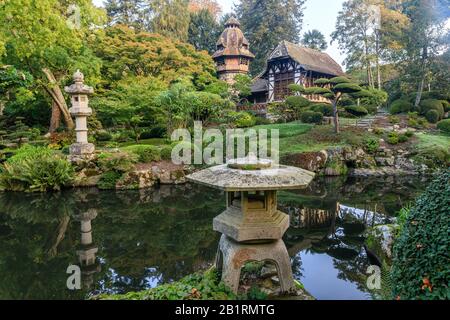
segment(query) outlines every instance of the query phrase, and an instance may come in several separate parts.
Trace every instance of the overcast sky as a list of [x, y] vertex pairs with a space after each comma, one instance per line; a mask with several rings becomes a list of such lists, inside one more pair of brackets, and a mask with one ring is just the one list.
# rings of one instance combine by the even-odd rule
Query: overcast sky
[[[330, 41], [330, 35], [334, 30], [336, 20], [338, 13], [341, 9], [342, 5], [345, 0], [306, 0], [306, 8], [304, 16], [303, 32], [313, 29], [317, 29], [323, 33], [327, 38], [328, 44]], [[332, 47], [331, 45], [326, 52], [330, 54], [331, 57], [341, 64], [345, 58], [345, 56], [341, 55], [335, 42]], [[234, 4], [239, 2], [239, 0], [221, 0], [217, 2], [221, 4], [224, 13], [232, 11]], [[92, 0], [97, 5], [101, 5], [104, 0]]]

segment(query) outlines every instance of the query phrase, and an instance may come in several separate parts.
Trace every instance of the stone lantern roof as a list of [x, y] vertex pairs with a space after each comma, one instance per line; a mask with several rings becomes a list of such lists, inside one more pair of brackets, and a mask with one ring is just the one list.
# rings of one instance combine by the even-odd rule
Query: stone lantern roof
[[224, 165], [215, 166], [192, 174], [187, 176], [187, 180], [229, 192], [234, 191], [256, 191], [279, 190], [288, 190], [303, 189], [314, 179], [315, 173], [299, 168], [280, 165], [274, 165], [270, 160], [266, 159], [258, 160], [250, 156], [246, 158], [233, 160]]
[[84, 84], [84, 77], [83, 73], [81, 73], [79, 69], [74, 73], [73, 78], [74, 82], [72, 85], [68, 86], [65, 87], [65, 92], [69, 93], [70, 94], [84, 94], [88, 95], [93, 94], [94, 91], [92, 87], [85, 85]]

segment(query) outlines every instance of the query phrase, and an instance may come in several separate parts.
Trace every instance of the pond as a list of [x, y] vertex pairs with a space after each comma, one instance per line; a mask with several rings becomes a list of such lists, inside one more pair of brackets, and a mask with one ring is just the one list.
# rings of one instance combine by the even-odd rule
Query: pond
[[[163, 186], [153, 189], [134, 191], [100, 191], [96, 189], [79, 189], [47, 194], [0, 193], [0, 299], [83, 299], [98, 293], [123, 293], [149, 288], [179, 279], [193, 272], [208, 268], [214, 260], [219, 235], [212, 230], [212, 219], [224, 209], [224, 196], [222, 192], [199, 186], [188, 184], [180, 186]], [[400, 208], [412, 200], [426, 188], [428, 179], [415, 177], [366, 179], [336, 178], [318, 178], [305, 190], [279, 192], [279, 208], [291, 216], [291, 226], [284, 238], [292, 259], [294, 275], [312, 295], [319, 299], [371, 299], [365, 285], [365, 272], [369, 264], [363, 248], [365, 226], [391, 222]], [[82, 268], [82, 290], [67, 290], [67, 267], [77, 264], [80, 255], [92, 260]], [[90, 212], [81, 224], [80, 214]]]

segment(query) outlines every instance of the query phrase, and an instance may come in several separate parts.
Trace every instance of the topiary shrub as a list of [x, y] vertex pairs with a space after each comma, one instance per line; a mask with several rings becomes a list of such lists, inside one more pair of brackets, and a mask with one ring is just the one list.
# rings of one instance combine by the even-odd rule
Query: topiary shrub
[[450, 102], [446, 100], [440, 100], [441, 104], [443, 105], [444, 111], [445, 112], [450, 112]]
[[160, 151], [161, 159], [164, 160], [171, 160], [172, 147], [170, 146], [163, 146]]
[[111, 141], [113, 139], [112, 134], [104, 130], [100, 130], [95, 133], [95, 139], [102, 142]]
[[155, 146], [149, 145], [134, 145], [123, 148], [124, 151], [133, 153], [138, 156], [138, 161], [142, 163], [147, 163], [155, 161], [159, 161], [161, 160], [161, 156], [159, 148]]
[[312, 106], [310, 108], [311, 111], [318, 112], [322, 113], [323, 115], [329, 117], [333, 116], [333, 109], [332, 105], [325, 103], [318, 103], [320, 104], [315, 104]]
[[450, 246], [450, 238], [448, 233], [450, 222], [449, 206], [450, 198], [450, 171], [446, 170], [427, 189], [425, 193], [416, 200], [415, 204], [411, 209], [405, 223], [393, 249], [393, 264], [391, 276], [392, 277], [394, 297], [404, 300], [417, 299], [440, 299], [445, 300], [450, 298], [449, 284], [450, 274], [450, 259], [448, 253]]
[[442, 104], [439, 100], [433, 99], [426, 99], [428, 100], [423, 100], [420, 104], [420, 106], [421, 114], [425, 115], [431, 110], [435, 110], [437, 111], [439, 116], [439, 120], [443, 118], [445, 113], [444, 108]]
[[73, 167], [65, 158], [55, 153], [51, 149], [44, 147], [37, 147], [26, 145], [17, 151], [17, 153], [6, 161], [0, 168], [0, 189], [15, 191], [42, 192], [53, 190], [57, 191], [72, 181], [74, 173]]
[[399, 99], [392, 102], [389, 111], [392, 115], [393, 114], [405, 113], [411, 111], [413, 108], [413, 104], [407, 100], [405, 99]]
[[362, 106], [352, 105], [350, 106], [345, 107], [345, 110], [349, 113], [357, 117], [361, 117], [366, 115], [368, 114], [368, 110]]
[[428, 122], [433, 123], [437, 123], [439, 121], [440, 117], [439, 112], [436, 110], [430, 110], [426, 112], [425, 117], [426, 118]]
[[450, 119], [446, 119], [439, 122], [438, 121], [437, 128], [440, 130], [446, 133], [450, 133]]
[[322, 113], [318, 112], [310, 111], [306, 111], [301, 113], [301, 121], [304, 123], [308, 123], [321, 124], [323, 120], [323, 116]]

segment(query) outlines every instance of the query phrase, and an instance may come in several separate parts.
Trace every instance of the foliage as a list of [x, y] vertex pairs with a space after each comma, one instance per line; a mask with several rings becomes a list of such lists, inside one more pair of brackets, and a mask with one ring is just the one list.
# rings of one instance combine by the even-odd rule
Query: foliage
[[176, 40], [186, 41], [188, 37], [190, 14], [188, 10], [188, 0], [154, 0], [149, 3], [152, 11], [151, 31]]
[[148, 30], [150, 26], [151, 20], [149, 19], [150, 15], [150, 9], [148, 5], [145, 0], [106, 0], [104, 6], [106, 10], [108, 17], [109, 25], [120, 24], [126, 25], [134, 28], [137, 30]]
[[325, 103], [319, 103], [311, 106], [310, 109], [315, 112], [319, 112], [323, 114], [324, 116], [328, 116], [329, 117], [333, 115], [333, 109], [332, 105]]
[[324, 35], [318, 30], [314, 29], [309, 31], [304, 34], [301, 42], [303, 46], [313, 49], [323, 51], [327, 49], [328, 45]]
[[122, 177], [122, 173], [115, 171], [109, 171], [102, 174], [97, 185], [97, 187], [101, 190], [113, 190], [116, 188], [116, 184], [120, 179]]
[[122, 295], [100, 295], [98, 299], [127, 300], [234, 300], [237, 298], [225, 284], [221, 282], [218, 274], [215, 269], [211, 269], [203, 273], [195, 273], [184, 278], [179, 281], [159, 286], [155, 288], [140, 292], [133, 292]]
[[366, 116], [368, 113], [367, 109], [362, 106], [352, 105], [351, 106], [347, 106], [345, 107], [345, 111], [355, 116], [360, 117]]
[[426, 118], [428, 122], [433, 123], [437, 123], [439, 121], [440, 117], [440, 115], [438, 111], [433, 109], [426, 112], [425, 117]]
[[149, 145], [134, 145], [123, 148], [124, 151], [133, 153], [138, 156], [138, 161], [142, 163], [149, 163], [155, 161], [159, 161], [161, 160], [161, 156], [159, 148], [155, 146]]
[[103, 141], [103, 142], [107, 141], [111, 141], [113, 137], [112, 138], [112, 134], [105, 130], [100, 130], [95, 133], [95, 139], [98, 141]]
[[228, 114], [228, 116], [231, 122], [235, 127], [240, 128], [245, 128], [254, 126], [256, 124], [255, 115], [254, 117], [251, 113], [245, 112], [235, 112], [233, 111]]
[[35, 147], [27, 145], [18, 150], [16, 154], [7, 160], [0, 169], [0, 188], [7, 190], [18, 191], [36, 192], [55, 191], [59, 190], [64, 186], [70, 183], [73, 177], [73, 169], [70, 163], [62, 157], [56, 154], [50, 149], [43, 147]]
[[235, 81], [233, 85], [232, 86], [233, 91], [239, 96], [243, 98], [248, 98], [251, 94], [251, 92], [252, 78], [247, 75], [241, 74], [239, 74], [235, 76], [234, 81]]
[[156, 126], [147, 131], [145, 131], [141, 133], [141, 139], [164, 138], [165, 137], [167, 132], [166, 133], [167, 128], [162, 126]]
[[221, 31], [221, 26], [217, 22], [214, 16], [209, 10], [205, 9], [198, 10], [200, 11], [190, 13], [190, 21], [188, 33], [188, 42], [194, 46], [198, 50], [206, 50], [210, 54], [214, 53], [216, 49], [216, 42], [220, 35]]
[[304, 8], [305, 0], [268, 0], [264, 1], [250, 0], [243, 0], [236, 6], [235, 10], [238, 18], [242, 24], [242, 29], [249, 40], [251, 51], [257, 56], [251, 66], [251, 74], [255, 75], [262, 71], [265, 65], [267, 54], [276, 47], [281, 41], [285, 40], [295, 43], [299, 43], [300, 39], [300, 34], [303, 22]]
[[134, 166], [138, 159], [138, 158], [135, 154], [131, 154], [123, 152], [119, 153], [103, 153], [98, 156], [98, 163], [103, 172], [114, 171], [122, 173], [132, 170]]
[[437, 127], [440, 130], [446, 133], [450, 133], [450, 119], [445, 119], [443, 120], [438, 122]]
[[308, 123], [321, 124], [323, 120], [323, 114], [319, 112], [309, 111], [305, 111], [301, 113], [300, 118], [303, 123]]
[[172, 147], [170, 146], [163, 146], [160, 151], [161, 159], [164, 160], [171, 160], [172, 154]]
[[411, 111], [413, 108], [413, 107], [412, 103], [405, 99], [399, 99], [392, 102], [389, 110], [391, 114], [395, 114], [404, 113]]
[[402, 300], [415, 299], [425, 300], [434, 299], [449, 299], [448, 280], [450, 276], [448, 250], [450, 243], [448, 235], [448, 227], [450, 223], [450, 216], [448, 212], [448, 206], [450, 191], [450, 171], [445, 171], [427, 188], [425, 193], [416, 200], [415, 204], [411, 209], [401, 233], [395, 243], [393, 252], [394, 256], [392, 272], [392, 278], [394, 286], [394, 296]]
[[397, 132], [393, 131], [391, 131], [390, 133], [389, 131], [387, 138], [387, 142], [392, 145], [395, 145], [399, 143], [399, 134]]
[[367, 152], [371, 154], [375, 154], [378, 150], [380, 146], [379, 139], [373, 138], [369, 138], [365, 140], [365, 149]]

